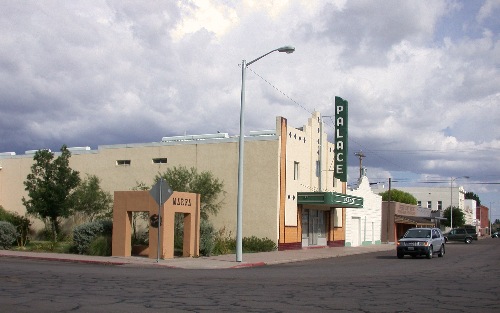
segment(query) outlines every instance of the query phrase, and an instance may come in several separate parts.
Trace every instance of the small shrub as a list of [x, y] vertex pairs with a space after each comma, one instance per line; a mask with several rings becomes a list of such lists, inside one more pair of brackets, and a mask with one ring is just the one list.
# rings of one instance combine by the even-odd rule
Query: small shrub
[[[36, 232], [34, 236], [33, 235], [33, 240], [38, 241], [54, 241], [52, 227], [49, 221], [48, 220], [44, 220], [44, 227]], [[70, 240], [71, 237], [68, 231], [60, 230], [57, 234], [57, 238], [56, 242]]]
[[211, 256], [215, 245], [215, 232], [214, 228], [210, 222], [206, 220], [202, 220], [200, 226], [200, 255], [207, 256]]
[[213, 255], [221, 255], [228, 254], [234, 251], [235, 244], [235, 240], [236, 239], [232, 238], [231, 232], [229, 232], [223, 227], [215, 234], [214, 239], [214, 246], [212, 252]]
[[258, 238], [255, 236], [251, 236], [253, 237], [245, 237], [242, 239], [243, 251], [246, 252], [262, 252], [275, 251], [277, 248], [275, 242], [271, 240], [268, 238]]
[[[213, 255], [219, 255], [233, 253], [236, 251], [236, 239], [232, 237], [231, 232], [227, 232], [225, 228], [221, 228], [214, 237], [214, 242]], [[258, 252], [266, 252], [278, 250], [275, 242], [268, 238], [259, 238], [255, 236], [251, 237], [246, 237], [242, 238], [242, 248], [243, 252], [247, 253]]]
[[142, 231], [137, 231], [135, 235], [133, 233], [131, 236], [131, 242], [132, 246], [137, 245], [149, 245], [149, 228]]
[[15, 226], [8, 222], [2, 221], [0, 221], [0, 247], [4, 249], [9, 249], [16, 242], [17, 236], [18, 235]]
[[88, 249], [90, 245], [97, 237], [102, 236], [112, 236], [112, 221], [106, 220], [100, 220], [92, 222], [83, 224], [76, 227], [73, 232], [73, 248], [75, 252], [79, 254], [83, 254], [88, 253]]
[[89, 245], [87, 251], [89, 255], [100, 256], [111, 256], [112, 252], [112, 240], [111, 236], [97, 236]]
[[17, 243], [19, 247], [24, 247], [27, 243], [29, 239], [30, 230], [31, 222], [27, 217], [21, 216], [14, 212], [9, 212], [5, 210], [1, 205], [0, 207], [0, 221], [4, 221], [9, 222], [17, 229]]

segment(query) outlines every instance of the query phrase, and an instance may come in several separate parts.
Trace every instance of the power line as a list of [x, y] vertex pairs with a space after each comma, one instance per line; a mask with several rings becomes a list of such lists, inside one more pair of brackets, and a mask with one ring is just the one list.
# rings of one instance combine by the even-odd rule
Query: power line
[[[462, 148], [460, 149], [449, 149], [445, 150], [431, 149], [369, 149], [350, 137], [349, 141], [357, 144], [359, 148], [390, 164], [398, 170], [411, 173], [418, 175], [422, 175], [425, 173], [416, 172], [413, 170], [405, 167], [381, 155], [388, 153], [393, 154], [397, 152], [406, 154], [410, 154], [416, 152], [427, 152], [441, 154], [449, 153], [450, 151], [457, 152], [462, 152], [493, 151], [500, 151], [498, 148], [483, 148], [479, 149], [475, 148], [467, 149]], [[292, 98], [280, 89], [251, 68], [248, 68], [250, 71], [270, 86], [299, 107], [312, 115], [312, 111], [308, 110], [305, 106]], [[331, 116], [327, 116], [332, 124], [329, 124], [326, 119], [324, 121], [325, 125], [334, 131], [335, 127]], [[471, 184], [496, 185], [500, 183], [492, 182], [485, 182], [483, 183], [478, 182], [474, 183], [467, 183]], [[444, 180], [441, 182], [436, 181], [427, 183], [444, 183], [448, 182]]]
[[284, 92], [278, 88], [273, 84], [254, 71], [253, 69], [249, 68], [246, 69], [249, 70], [254, 73], [254, 74], [260, 78], [270, 86], [287, 98], [291, 101], [310, 114], [312, 114], [312, 112], [311, 112], [301, 104], [296, 101], [289, 96]]

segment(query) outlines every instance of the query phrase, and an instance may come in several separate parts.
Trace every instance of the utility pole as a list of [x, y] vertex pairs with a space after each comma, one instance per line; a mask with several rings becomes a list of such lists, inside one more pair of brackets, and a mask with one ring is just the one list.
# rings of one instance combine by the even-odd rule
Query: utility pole
[[363, 175], [363, 171], [362, 160], [365, 156], [366, 157], [364, 153], [360, 150], [360, 151], [355, 153], [355, 154], [359, 159], [359, 178], [361, 179]]
[[[388, 211], [387, 218], [387, 242], [389, 242], [389, 234], [390, 230], [389, 223], [391, 219], [391, 216], [394, 216], [394, 214], [391, 214], [391, 182], [392, 182], [391, 178], [389, 178], [388, 191], [388, 208], [387, 213]], [[394, 238], [394, 239], [396, 243], [397, 238]], [[394, 222], [393, 225], [395, 224]]]

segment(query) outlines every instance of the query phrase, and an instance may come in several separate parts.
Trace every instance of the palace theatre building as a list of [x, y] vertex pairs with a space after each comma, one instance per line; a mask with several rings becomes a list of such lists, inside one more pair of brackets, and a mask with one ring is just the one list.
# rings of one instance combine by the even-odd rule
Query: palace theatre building
[[[363, 198], [347, 195], [345, 179], [334, 178], [334, 166], [340, 162], [335, 159], [335, 144], [327, 141], [327, 135], [323, 130], [320, 112], [314, 112], [305, 125], [299, 128], [290, 127], [284, 117], [276, 117], [276, 130], [254, 131], [245, 136], [243, 212], [243, 237], [257, 236], [275, 241], [280, 249], [296, 249], [309, 246], [344, 246], [346, 210], [363, 207]], [[219, 213], [209, 218], [216, 229], [224, 228], [229, 233], [236, 235], [238, 156], [238, 136], [230, 136], [226, 133], [164, 137], [161, 141], [149, 143], [104, 145], [92, 150], [88, 147], [71, 148], [70, 166], [84, 178], [85, 174], [96, 175], [101, 179], [101, 187], [108, 192], [132, 190], [140, 182], [153, 186], [155, 176], [168, 168], [183, 166], [196, 168], [198, 172], [209, 171], [224, 184], [225, 195], [221, 195], [222, 208]], [[0, 204], [7, 210], [26, 213], [21, 200], [26, 194], [23, 183], [33, 163], [33, 153], [27, 150], [26, 154], [18, 155], [8, 152], [0, 153]]]

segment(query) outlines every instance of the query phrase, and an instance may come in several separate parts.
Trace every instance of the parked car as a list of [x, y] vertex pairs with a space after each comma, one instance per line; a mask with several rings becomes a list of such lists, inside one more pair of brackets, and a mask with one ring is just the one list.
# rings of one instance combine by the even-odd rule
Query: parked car
[[469, 244], [474, 240], [478, 240], [478, 236], [474, 229], [472, 230], [464, 228], [457, 228], [450, 230], [448, 233], [444, 234], [446, 241], [461, 241], [467, 243], [465, 244]]
[[438, 257], [443, 257], [445, 253], [445, 239], [439, 228], [410, 228], [405, 234], [397, 243], [397, 258], [402, 259], [406, 254], [415, 257], [423, 255], [430, 259], [433, 257], [434, 253], [437, 253]]
[[494, 238], [499, 238], [500, 236], [500, 232], [497, 231], [497, 232], [492, 233], [491, 237]]

